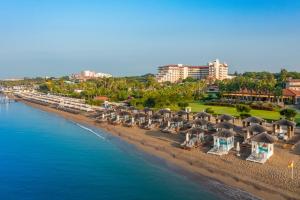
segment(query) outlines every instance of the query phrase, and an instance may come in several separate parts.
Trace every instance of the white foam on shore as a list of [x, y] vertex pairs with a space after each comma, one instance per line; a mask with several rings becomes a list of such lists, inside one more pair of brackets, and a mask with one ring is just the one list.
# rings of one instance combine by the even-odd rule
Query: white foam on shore
[[98, 137], [104, 140], [106, 140], [104, 139], [106, 138], [101, 135], [97, 133], [91, 129], [80, 124], [79, 123], [75, 123], [76, 125], [83, 129], [92, 133]]

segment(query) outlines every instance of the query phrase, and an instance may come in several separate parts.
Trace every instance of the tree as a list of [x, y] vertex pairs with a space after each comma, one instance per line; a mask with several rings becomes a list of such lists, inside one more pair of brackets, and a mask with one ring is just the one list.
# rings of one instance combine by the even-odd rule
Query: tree
[[289, 120], [293, 120], [297, 114], [297, 112], [293, 109], [285, 108], [287, 109], [283, 109], [280, 111], [280, 115], [285, 117], [285, 118]]

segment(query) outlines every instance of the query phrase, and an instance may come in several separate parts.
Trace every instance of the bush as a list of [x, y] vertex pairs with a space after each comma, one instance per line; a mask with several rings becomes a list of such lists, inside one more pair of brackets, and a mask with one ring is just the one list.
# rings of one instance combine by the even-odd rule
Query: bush
[[280, 111], [280, 115], [285, 117], [286, 119], [290, 120], [294, 119], [294, 118], [297, 114], [297, 112], [293, 109], [286, 108], [288, 109], [283, 109]]
[[151, 97], [147, 99], [144, 103], [144, 107], [147, 107], [151, 108], [155, 107], [156, 104], [156, 100], [153, 98]]
[[245, 113], [249, 113], [251, 110], [250, 106], [241, 104], [237, 104], [236, 107], [237, 112]]
[[179, 102], [178, 105], [180, 108], [184, 108], [189, 106], [189, 103], [185, 102]]
[[211, 108], [209, 107], [205, 109], [206, 114], [207, 113], [214, 114], [214, 110]]

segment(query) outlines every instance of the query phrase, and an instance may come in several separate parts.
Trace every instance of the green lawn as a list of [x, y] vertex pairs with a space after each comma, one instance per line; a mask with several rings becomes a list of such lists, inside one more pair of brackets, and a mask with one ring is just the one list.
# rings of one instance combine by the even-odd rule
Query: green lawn
[[[239, 116], [239, 114], [236, 110], [235, 107], [215, 106], [205, 105], [201, 103], [189, 103], [189, 105], [192, 109], [192, 112], [197, 112], [202, 111], [209, 107], [213, 109], [216, 114], [227, 114], [235, 116]], [[275, 111], [256, 110], [251, 109], [250, 113], [253, 117], [254, 116], [262, 118], [268, 120], [276, 120], [280, 118], [280, 116], [279, 112]], [[300, 121], [300, 114], [297, 115], [298, 119], [296, 120]]]
[[300, 123], [300, 114], [299, 111], [295, 118], [295, 121], [298, 123]]

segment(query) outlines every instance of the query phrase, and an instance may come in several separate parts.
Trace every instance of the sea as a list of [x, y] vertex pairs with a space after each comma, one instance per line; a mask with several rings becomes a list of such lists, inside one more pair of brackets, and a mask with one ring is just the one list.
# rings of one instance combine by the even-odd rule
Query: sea
[[193, 175], [179, 169], [158, 158], [146, 154], [138, 150], [133, 146], [99, 129], [67, 120], [55, 114], [42, 111], [19, 102], [7, 103], [1, 102], [0, 107], [0, 199], [7, 200], [96, 200], [148, 200], [157, 199], [190, 200], [203, 199], [207, 200], [222, 199], [256, 199], [255, 197], [245, 192], [224, 185], [218, 182], [204, 177], [193, 179]]

